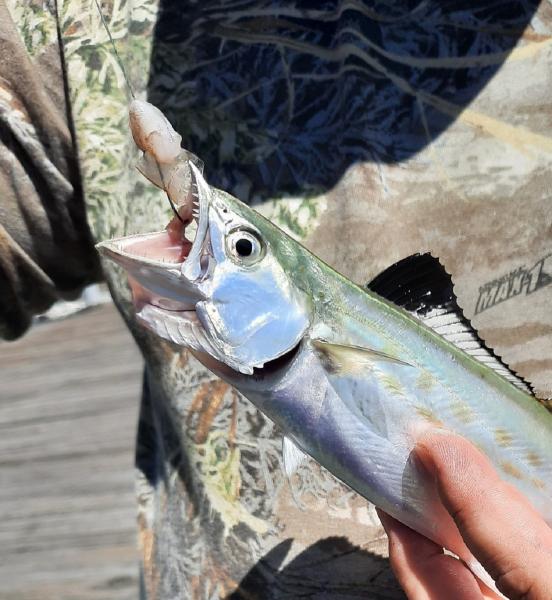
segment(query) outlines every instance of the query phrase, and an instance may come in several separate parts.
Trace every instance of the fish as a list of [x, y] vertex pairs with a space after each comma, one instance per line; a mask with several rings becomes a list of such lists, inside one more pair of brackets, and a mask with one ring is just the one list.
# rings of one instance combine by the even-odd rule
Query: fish
[[104, 241], [96, 246], [101, 254], [122, 266], [128, 275], [137, 321], [160, 337], [189, 350], [202, 364], [239, 391], [283, 431], [284, 471], [290, 478], [308, 455], [347, 485], [388, 514], [460, 557], [482, 581], [493, 587], [493, 581], [473, 556], [412, 454], [417, 438], [429, 428], [454, 432], [473, 442], [490, 460], [500, 475], [527, 497], [546, 522], [552, 526], [552, 415], [535, 399], [529, 386], [485, 345], [457, 305], [452, 279], [436, 257], [426, 254], [409, 257], [385, 270], [365, 288], [348, 280], [251, 207], [206, 182], [201, 161], [181, 147], [181, 139], [162, 112], [147, 102], [136, 100], [130, 106], [130, 126], [136, 144], [143, 154], [137, 168], [154, 184], [166, 191], [175, 214], [165, 230]]

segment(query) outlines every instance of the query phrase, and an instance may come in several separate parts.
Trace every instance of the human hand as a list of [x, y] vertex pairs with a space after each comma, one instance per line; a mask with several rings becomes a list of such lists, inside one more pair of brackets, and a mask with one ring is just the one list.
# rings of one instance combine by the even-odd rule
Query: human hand
[[[457, 435], [440, 433], [427, 434], [419, 440], [415, 449], [415, 455], [434, 482], [442, 502], [454, 520], [468, 548], [492, 577], [501, 593], [514, 600], [550, 600], [552, 596], [552, 530], [523, 495], [500, 478], [487, 458], [466, 440]], [[391, 565], [409, 600], [475, 600], [500, 598], [497, 594], [481, 583], [461, 561], [444, 553], [441, 547], [382, 512], [377, 511], [389, 538], [389, 552]]]

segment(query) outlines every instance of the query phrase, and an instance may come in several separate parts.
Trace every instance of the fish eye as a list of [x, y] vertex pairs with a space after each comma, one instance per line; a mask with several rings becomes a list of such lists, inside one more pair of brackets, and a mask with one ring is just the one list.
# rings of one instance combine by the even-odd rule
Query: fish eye
[[236, 229], [229, 233], [226, 240], [227, 250], [230, 256], [234, 261], [244, 265], [252, 265], [262, 259], [265, 253], [265, 247], [257, 233], [248, 229]]
[[235, 244], [236, 253], [243, 258], [249, 257], [253, 254], [254, 250], [254, 244], [249, 238], [244, 237], [237, 240]]

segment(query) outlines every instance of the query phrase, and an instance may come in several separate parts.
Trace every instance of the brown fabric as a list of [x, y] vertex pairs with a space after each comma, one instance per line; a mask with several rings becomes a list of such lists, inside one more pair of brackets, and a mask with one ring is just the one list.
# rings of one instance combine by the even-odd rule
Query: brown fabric
[[4, 2], [0, 0], [0, 336], [9, 339], [20, 336], [28, 326], [33, 315], [46, 309], [57, 299], [75, 296], [86, 285], [100, 278], [100, 267], [86, 220], [85, 208], [75, 147], [69, 125], [62, 65], [57, 39], [38, 55], [31, 58], [27, 53]]

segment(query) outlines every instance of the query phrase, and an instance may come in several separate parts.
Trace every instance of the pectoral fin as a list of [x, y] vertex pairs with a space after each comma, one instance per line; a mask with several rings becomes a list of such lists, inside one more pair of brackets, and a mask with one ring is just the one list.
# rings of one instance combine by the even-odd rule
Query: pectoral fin
[[386, 353], [373, 349], [359, 346], [331, 343], [322, 339], [313, 339], [311, 343], [328, 369], [333, 373], [348, 374], [361, 373], [370, 369], [374, 362], [388, 362], [410, 367], [410, 364]]
[[290, 479], [302, 463], [308, 459], [308, 457], [292, 440], [287, 437], [283, 437], [282, 451], [284, 470], [287, 477]]

